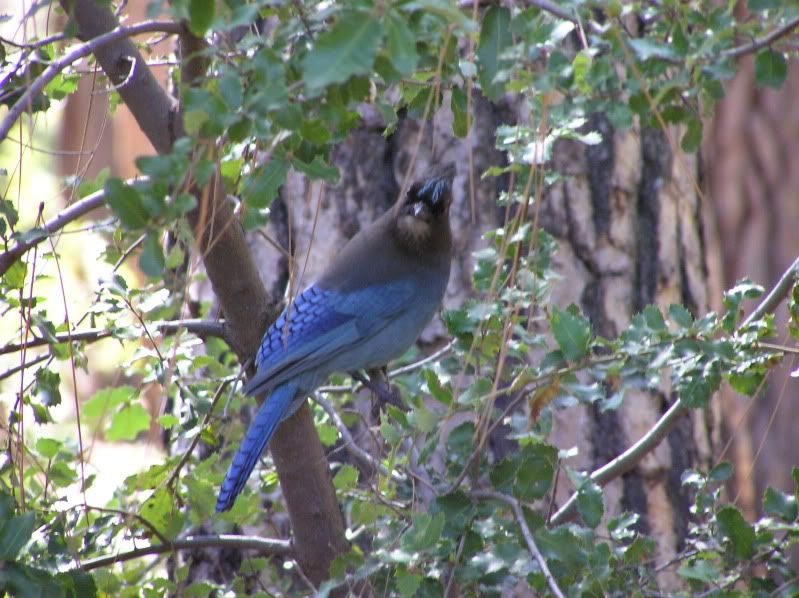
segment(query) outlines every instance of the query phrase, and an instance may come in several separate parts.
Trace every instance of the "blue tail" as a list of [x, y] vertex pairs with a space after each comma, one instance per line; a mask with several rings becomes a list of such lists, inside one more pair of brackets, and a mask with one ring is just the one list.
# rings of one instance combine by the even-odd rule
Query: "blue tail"
[[295, 384], [286, 383], [275, 388], [262, 405], [251, 423], [243, 441], [230, 466], [220, 491], [216, 506], [216, 511], [221, 512], [229, 510], [249, 477], [256, 463], [279, 423], [288, 415], [287, 411], [298, 390]]

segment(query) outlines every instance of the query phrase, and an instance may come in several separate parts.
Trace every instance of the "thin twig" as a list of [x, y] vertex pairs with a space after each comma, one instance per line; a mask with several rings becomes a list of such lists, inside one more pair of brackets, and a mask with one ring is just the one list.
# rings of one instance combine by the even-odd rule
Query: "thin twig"
[[202, 435], [202, 431], [209, 422], [211, 417], [220, 398], [225, 389], [232, 380], [223, 380], [216, 391], [212, 399], [211, 404], [199, 429], [189, 446], [182, 456], [181, 459], [163, 486], [171, 487], [178, 477], [183, 466], [187, 463], [198, 443]]
[[[111, 337], [116, 331], [103, 328], [93, 328], [85, 330], [54, 334], [54, 340], [42, 337], [35, 337], [23, 343], [13, 343], [0, 347], [0, 355], [17, 352], [29, 348], [40, 346], [79, 341], [92, 342]], [[163, 334], [173, 334], [180, 330], [185, 330], [201, 338], [214, 337], [225, 339], [225, 322], [199, 319], [186, 319], [181, 320], [154, 322], [153, 327]]]
[[184, 30], [182, 25], [172, 21], [146, 21], [129, 26], [121, 26], [82, 44], [51, 63], [31, 84], [26, 91], [11, 108], [0, 125], [0, 141], [5, 138], [16, 121], [31, 104], [33, 100], [44, 88], [50, 82], [69, 65], [93, 53], [103, 46], [125, 38], [145, 33], [158, 32], [177, 34]]
[[471, 497], [478, 500], [495, 500], [503, 502], [510, 507], [517, 522], [528, 549], [537, 562], [547, 582], [552, 593], [558, 598], [566, 598], [557, 583], [549, 569], [544, 557], [537, 547], [532, 534], [527, 524], [520, 502], [513, 497], [499, 492], [487, 490], [477, 490], [470, 493]]
[[168, 543], [152, 545], [113, 555], [83, 561], [77, 568], [84, 571], [92, 570], [135, 559], [145, 556], [161, 554], [182, 550], [192, 550], [202, 548], [233, 548], [241, 550], [254, 550], [272, 556], [280, 556], [293, 558], [293, 548], [290, 541], [249, 536], [226, 534], [221, 535], [191, 536]]
[[405, 479], [402, 475], [395, 471], [390, 471], [374, 457], [359, 446], [335, 409], [319, 392], [315, 392], [312, 396], [314, 401], [324, 410], [331, 419], [338, 431], [344, 441], [345, 449], [367, 469], [374, 469], [384, 476], [390, 476], [401, 481]]
[[[389, 379], [412, 372], [423, 367], [432, 362], [438, 361], [442, 357], [446, 355], [451, 351], [455, 341], [451, 341], [434, 353], [417, 361], [390, 371], [388, 374]], [[319, 387], [316, 392], [330, 394], [356, 393], [363, 385], [360, 381], [354, 384], [346, 385], [331, 385]]]

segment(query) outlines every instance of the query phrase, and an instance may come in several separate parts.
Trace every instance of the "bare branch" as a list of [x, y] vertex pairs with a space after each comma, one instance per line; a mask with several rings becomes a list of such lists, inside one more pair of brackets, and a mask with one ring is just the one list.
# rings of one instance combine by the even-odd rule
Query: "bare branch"
[[549, 586], [551, 592], [558, 598], [565, 598], [556, 581], [550, 571], [544, 557], [537, 547], [532, 534], [527, 524], [520, 502], [513, 497], [499, 492], [484, 490], [477, 490], [470, 493], [471, 497], [478, 500], [495, 500], [503, 502], [510, 507], [516, 520], [529, 551], [537, 562]]
[[244, 536], [228, 534], [221, 535], [191, 536], [168, 543], [152, 545], [113, 555], [83, 561], [78, 568], [84, 571], [88, 571], [147, 556], [161, 554], [183, 550], [192, 550], [202, 548], [233, 548], [251, 550], [271, 556], [277, 556], [293, 558], [293, 548], [290, 542], [286, 540], [271, 539], [254, 536]]
[[[0, 140], [5, 139], [8, 133], [16, 121], [31, 104], [36, 95], [40, 93], [48, 83], [69, 65], [91, 54], [95, 53], [104, 46], [120, 40], [144, 33], [161, 32], [176, 34], [181, 31], [181, 26], [171, 21], [147, 21], [134, 25], [116, 28], [90, 40], [67, 53], [50, 64], [31, 84], [26, 91], [11, 108], [6, 116], [0, 124]], [[130, 62], [129, 71], [137, 68], [136, 62]]]
[[[112, 336], [116, 331], [102, 328], [93, 328], [84, 330], [56, 334], [54, 340], [42, 337], [34, 337], [23, 343], [14, 343], [0, 347], [0, 355], [17, 352], [23, 349], [68, 342], [95, 342]], [[226, 338], [224, 322], [198, 319], [186, 319], [151, 323], [153, 327], [164, 334], [174, 334], [179, 330], [185, 330], [203, 339], [210, 337]]]

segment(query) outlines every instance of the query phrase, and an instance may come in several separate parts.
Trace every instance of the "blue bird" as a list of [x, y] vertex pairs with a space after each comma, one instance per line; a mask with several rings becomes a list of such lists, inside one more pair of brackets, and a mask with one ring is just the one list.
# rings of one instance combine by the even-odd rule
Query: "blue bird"
[[350, 373], [384, 367], [388, 362], [402, 355], [413, 343], [440, 306], [449, 278], [452, 250], [452, 239], [449, 221], [453, 167], [449, 166], [411, 185], [407, 193], [388, 212], [356, 235], [347, 243], [318, 280], [300, 293], [267, 330], [255, 358], [256, 373], [243, 389], [248, 395], [262, 396], [269, 393], [252, 422], [222, 484], [216, 507], [217, 512], [230, 510], [279, 423], [293, 414], [305, 398], [334, 372]]

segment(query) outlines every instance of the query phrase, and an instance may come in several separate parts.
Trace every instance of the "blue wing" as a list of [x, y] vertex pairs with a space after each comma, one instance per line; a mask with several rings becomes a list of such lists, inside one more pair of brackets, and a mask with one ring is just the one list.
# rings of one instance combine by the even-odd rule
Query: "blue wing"
[[298, 296], [294, 301], [267, 330], [256, 356], [257, 373], [245, 387], [245, 392], [258, 395], [273, 390], [261, 406], [247, 431], [246, 435], [229, 468], [221, 488], [216, 507], [217, 513], [230, 509], [279, 423], [294, 411], [311, 388], [304, 386], [310, 381], [302, 374], [311, 373], [311, 387], [317, 376], [326, 377], [329, 363], [336, 355], [372, 338], [390, 322], [402, 314], [412, 300], [414, 288], [409, 282], [397, 282], [377, 287], [372, 287], [347, 293], [311, 286]]
[[345, 293], [312, 285], [300, 294], [281, 314], [266, 332], [256, 356], [257, 373], [244, 388], [247, 394], [261, 394], [300, 374], [322, 367], [340, 353], [373, 336], [398, 317], [413, 303], [414, 285], [409, 281], [397, 281], [379, 286], [375, 286]]

